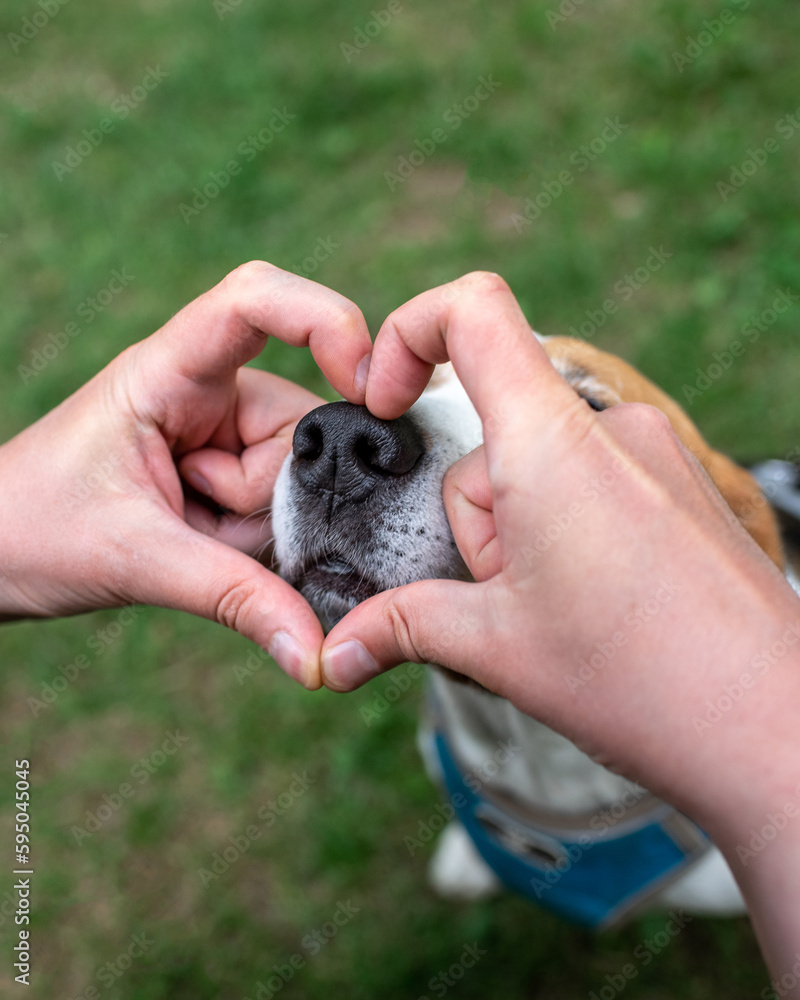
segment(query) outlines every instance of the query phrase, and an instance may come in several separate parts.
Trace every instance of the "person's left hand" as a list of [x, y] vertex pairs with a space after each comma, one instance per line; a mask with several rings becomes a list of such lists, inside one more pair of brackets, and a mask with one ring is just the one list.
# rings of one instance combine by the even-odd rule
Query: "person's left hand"
[[274, 375], [240, 367], [260, 353], [269, 334], [295, 346], [307, 346], [333, 387], [348, 400], [362, 404], [371, 344], [364, 318], [355, 304], [329, 289], [262, 262], [250, 262], [231, 273], [220, 284], [185, 307], [158, 332], [124, 351], [94, 378], [47, 415], [0, 448], [0, 618], [49, 617], [132, 603], [146, 603], [184, 610], [223, 623], [268, 649], [285, 671], [311, 689], [320, 686], [319, 663], [322, 629], [311, 609], [296, 591], [245, 553], [265, 544], [264, 520], [225, 517], [219, 522], [199, 504], [185, 500], [180, 477], [238, 516], [261, 512], [271, 500], [273, 483], [290, 445], [295, 421], [321, 402], [316, 396]]

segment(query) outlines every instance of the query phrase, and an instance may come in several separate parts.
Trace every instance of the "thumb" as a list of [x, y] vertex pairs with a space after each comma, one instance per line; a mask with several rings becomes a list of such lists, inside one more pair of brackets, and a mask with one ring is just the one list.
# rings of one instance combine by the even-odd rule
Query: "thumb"
[[488, 618], [483, 585], [455, 581], [425, 580], [378, 594], [357, 606], [338, 623], [325, 640], [322, 653], [322, 681], [330, 689], [341, 692], [353, 690], [379, 674], [402, 662], [432, 662], [471, 675], [478, 666], [476, 653], [485, 641]]
[[323, 637], [321, 626], [309, 605], [290, 585], [244, 553], [193, 530], [183, 523], [157, 533], [150, 531], [152, 545], [148, 545], [147, 566], [143, 565], [145, 552], [137, 553], [136, 592], [131, 595], [134, 601], [182, 610], [223, 624], [256, 643], [273, 658], [286, 673], [312, 691], [320, 687], [319, 653]]
[[460, 553], [473, 577], [479, 581], [484, 581], [497, 574], [502, 566], [502, 558], [494, 515], [492, 490], [489, 479], [484, 446], [479, 446], [448, 469], [443, 482], [443, 500], [452, 532]]

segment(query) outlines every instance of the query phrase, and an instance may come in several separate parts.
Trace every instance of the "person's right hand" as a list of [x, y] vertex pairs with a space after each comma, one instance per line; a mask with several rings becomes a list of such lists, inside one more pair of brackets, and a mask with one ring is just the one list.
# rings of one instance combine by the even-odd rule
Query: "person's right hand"
[[[375, 342], [366, 393], [367, 407], [386, 420], [403, 413], [420, 393], [434, 364], [450, 359], [482, 418], [485, 445], [453, 468], [445, 483], [445, 501], [457, 544], [477, 582], [425, 581], [377, 595], [354, 609], [329, 634], [323, 648], [323, 674], [328, 687], [347, 691], [401, 661], [434, 662], [464, 673], [567, 736], [602, 763], [646, 785], [697, 818], [724, 845], [762, 821], [768, 803], [791, 798], [800, 779], [800, 656], [800, 602], [779, 572], [744, 531], [694, 458], [683, 448], [662, 413], [644, 404], [624, 404], [596, 413], [555, 372], [505, 283], [494, 274], [474, 274], [414, 298], [387, 318]], [[720, 721], [703, 727], [710, 711], [737, 684], [744, 694]], [[759, 674], [755, 665], [764, 650], [783, 651]], [[747, 690], [740, 686], [748, 671], [756, 680]], [[580, 664], [600, 664], [586, 676]]]
[[[319, 655], [323, 634], [316, 616], [299, 593], [247, 554], [267, 542], [263, 516], [253, 516], [271, 502], [275, 478], [290, 447], [294, 423], [322, 401], [300, 387], [267, 372], [242, 367], [260, 353], [270, 335], [296, 347], [308, 347], [331, 384], [351, 402], [363, 403], [371, 341], [363, 315], [353, 303], [331, 290], [264, 262], [254, 261], [241, 266], [175, 315], [157, 332], [127, 349], [61, 404], [0, 448], [0, 620], [72, 614], [134, 602], [173, 607], [221, 622], [267, 649], [285, 671], [309, 688], [319, 688]], [[181, 477], [232, 512], [217, 522], [199, 504], [185, 501]]]

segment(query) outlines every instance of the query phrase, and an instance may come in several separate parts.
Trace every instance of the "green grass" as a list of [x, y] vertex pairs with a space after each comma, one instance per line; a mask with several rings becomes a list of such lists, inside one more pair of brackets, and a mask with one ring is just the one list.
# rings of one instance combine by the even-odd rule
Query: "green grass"
[[[675, 58], [723, 8], [722, 3], [582, 4], [552, 27], [542, 4], [407, 3], [349, 63], [342, 50], [372, 18], [369, 4], [243, 0], [220, 17], [211, 1], [98, 6], [71, 0], [16, 53], [7, 39], [39, 5], [0, 10], [0, 271], [4, 291], [0, 341], [0, 433], [7, 438], [50, 408], [125, 346], [151, 332], [189, 300], [251, 257], [299, 270], [321, 240], [340, 244], [311, 276], [357, 300], [375, 331], [386, 312], [421, 290], [478, 267], [505, 275], [535, 327], [543, 333], [566, 333], [615, 302], [591, 340], [628, 358], [679, 398], [783, 289], [800, 296], [800, 131], [777, 124], [798, 106], [800, 71], [795, 52], [800, 10], [788, 2], [765, 0], [740, 11], [719, 37], [679, 72]], [[33, 766], [35, 997], [78, 1000], [94, 985], [104, 1000], [254, 997], [257, 984], [300, 954], [305, 963], [280, 990], [281, 998], [437, 996], [431, 982], [475, 940], [487, 953], [450, 992], [460, 997], [582, 997], [602, 988], [664, 924], [651, 915], [621, 931], [592, 936], [510, 897], [468, 907], [437, 901], [425, 885], [426, 851], [410, 856], [402, 839], [432, 815], [438, 797], [423, 775], [413, 745], [418, 685], [368, 727], [359, 712], [391, 681], [386, 677], [351, 697], [303, 693], [267, 663], [241, 684], [234, 671], [250, 653], [247, 642], [206, 622], [148, 609], [99, 653], [86, 641], [116, 622], [118, 612], [4, 627], [0, 707], [3, 753], [0, 843], [11, 845], [11, 764], [26, 755]], [[689, 408], [713, 444], [744, 460], [789, 453], [799, 444], [798, 309], [792, 304]], [[748, 922], [696, 920], [625, 985], [625, 997], [753, 997], [767, 981]], [[262, 363], [329, 395], [307, 354], [269, 344]], [[198, 872], [258, 821], [262, 831], [242, 856], [205, 888]], [[737, 192], [723, 200], [717, 187], [771, 136], [780, 144]], [[34, 716], [27, 704], [83, 652], [90, 662], [52, 703]], [[105, 118], [114, 126], [75, 168], [58, 179], [53, 165]], [[179, 208], [234, 160], [237, 170], [217, 197], [186, 223]], [[447, 138], [393, 191], [386, 177], [439, 127]], [[314, 956], [301, 942], [348, 902], [359, 911]], [[89, 323], [80, 305], [106, 288], [113, 269], [127, 269], [133, 280]], [[24, 380], [20, 373], [70, 321], [81, 330], [40, 372]], [[74, 832], [127, 782], [134, 792], [79, 846]], [[314, 782], [268, 825], [257, 814], [306, 770]], [[141, 782], [131, 772], [177, 730], [189, 739]], [[151, 69], [168, 74], [124, 119], [113, 111]], [[276, 112], [293, 116], [256, 156], [239, 150]], [[629, 295], [624, 277], [645, 266], [653, 246], [672, 255]], [[0, 980], [11, 997], [12, 921], [3, 917]], [[119, 976], [98, 971], [108, 962], [126, 965], [133, 934], [149, 943]], [[553, 199], [530, 226], [519, 223], [528, 199], [544, 201]], [[481, 76], [501, 84], [468, 112]], [[627, 126], [599, 152], [607, 118]], [[584, 166], [580, 147], [593, 145], [597, 156]]]

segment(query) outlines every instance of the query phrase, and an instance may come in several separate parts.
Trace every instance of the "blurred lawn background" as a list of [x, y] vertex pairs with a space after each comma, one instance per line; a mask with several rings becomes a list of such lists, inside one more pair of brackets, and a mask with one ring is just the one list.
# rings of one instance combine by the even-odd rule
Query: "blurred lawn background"
[[[0, 13], [0, 270], [4, 298], [0, 330], [0, 432], [8, 438], [75, 389], [125, 346], [145, 336], [237, 264], [256, 257], [308, 274], [359, 302], [374, 332], [385, 313], [422, 290], [478, 267], [503, 274], [538, 331], [556, 334], [584, 326], [596, 344], [623, 354], [685, 403], [683, 392], [783, 290], [799, 296], [800, 193], [797, 182], [800, 131], [779, 124], [800, 102], [799, 7], [783, 0], [723, 5], [721, 0], [544, 4], [535, 2], [402, 4], [375, 35], [386, 3], [150, 0], [115, 6], [70, 0], [43, 24], [44, 3], [4, 4]], [[403, 840], [432, 818], [439, 797], [423, 775], [414, 746], [418, 683], [367, 726], [361, 711], [392, 690], [390, 676], [349, 697], [303, 693], [268, 662], [247, 674], [248, 643], [223, 629], [176, 613], [146, 610], [132, 618], [111, 611], [60, 622], [15, 624], [2, 629], [2, 874], [0, 980], [7, 996], [23, 995], [12, 979], [12, 766], [15, 758], [30, 757], [33, 770], [33, 986], [28, 997], [79, 998], [250, 998], [298, 953], [306, 962], [278, 992], [281, 997], [413, 998], [442, 995], [444, 973], [473, 941], [487, 954], [448, 990], [454, 997], [571, 998], [601, 990], [629, 962], [636, 967], [625, 997], [754, 997], [768, 981], [747, 920], [698, 920], [644, 961], [666, 918], [650, 914], [621, 931], [592, 936], [510, 897], [470, 906], [436, 900], [425, 883], [429, 847], [410, 854]], [[792, 453], [800, 436], [798, 309], [794, 305], [777, 318], [688, 408], [712, 442], [742, 460]], [[307, 354], [269, 344], [261, 363], [331, 397]], [[199, 872], [255, 823], [262, 833], [230, 868], [204, 887]], [[778, 143], [743, 185], [722, 197], [718, 186], [771, 136]], [[314, 780], [269, 827], [258, 810], [291, 788], [295, 771]], [[315, 955], [309, 937], [348, 902], [359, 911]], [[406, 180], [386, 178], [438, 129], [447, 136]], [[239, 170], [201, 212], [180, 212], [232, 160]], [[114, 125], [72, 170], [54, 168], [101, 123]], [[239, 148], [272, 121], [276, 110], [292, 118], [257, 155]], [[78, 845], [72, 829], [100, 810], [111, 816]], [[189, 739], [161, 765], [160, 746], [176, 730]], [[102, 296], [115, 270], [133, 276], [119, 294]], [[469, 102], [483, 76], [500, 84], [487, 100]], [[54, 682], [65, 688], [50, 705], [30, 710]], [[653, 247], [671, 255], [656, 269], [646, 267]], [[127, 782], [134, 793], [113, 811], [109, 805]], [[337, 245], [320, 264], [311, 257], [325, 243]], [[81, 331], [57, 350], [70, 321]]]

